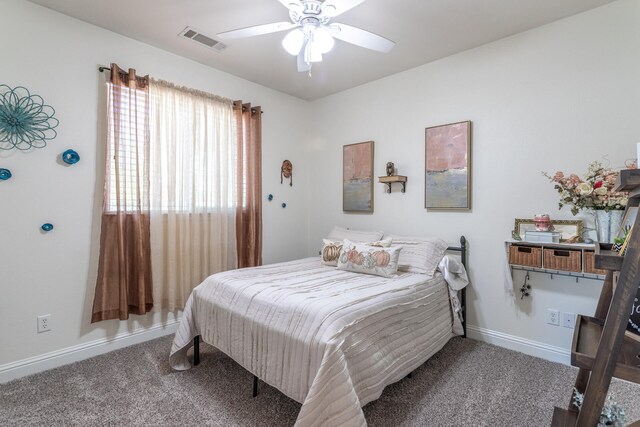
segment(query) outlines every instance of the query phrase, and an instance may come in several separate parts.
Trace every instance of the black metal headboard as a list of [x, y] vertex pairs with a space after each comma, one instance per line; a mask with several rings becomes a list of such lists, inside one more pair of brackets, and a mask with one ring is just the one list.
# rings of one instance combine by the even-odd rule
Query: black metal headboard
[[[465, 268], [467, 268], [467, 242], [465, 237], [461, 235], [460, 240], [460, 246], [450, 246], [446, 249], [449, 251], [453, 251], [460, 252], [461, 261]], [[461, 290], [460, 299], [461, 309], [462, 315], [463, 337], [467, 336], [466, 329], [466, 287]]]

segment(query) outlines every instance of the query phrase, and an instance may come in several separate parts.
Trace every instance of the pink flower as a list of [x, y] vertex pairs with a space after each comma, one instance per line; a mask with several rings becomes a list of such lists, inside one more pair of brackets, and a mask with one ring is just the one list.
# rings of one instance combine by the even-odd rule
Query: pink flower
[[583, 181], [575, 174], [571, 174], [568, 179], [569, 184], [573, 185], [571, 186], [576, 186]]
[[580, 209], [603, 209], [607, 210], [616, 209], [624, 209], [628, 201], [627, 193], [614, 191], [616, 182], [619, 173], [613, 169], [603, 167], [600, 162], [595, 161], [590, 164], [584, 179], [582, 179], [576, 174], [571, 174], [567, 177], [563, 172], [557, 171], [553, 177], [543, 172], [544, 176], [554, 183], [554, 188], [560, 195], [559, 207], [570, 206], [572, 214], [576, 215]]
[[604, 176], [604, 180], [606, 181], [607, 185], [611, 187], [615, 186], [616, 181], [617, 177], [617, 173], [610, 173]]

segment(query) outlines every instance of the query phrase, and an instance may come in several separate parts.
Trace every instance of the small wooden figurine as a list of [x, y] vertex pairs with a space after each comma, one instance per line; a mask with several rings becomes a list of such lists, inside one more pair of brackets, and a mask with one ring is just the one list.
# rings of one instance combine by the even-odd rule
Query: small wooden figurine
[[394, 164], [393, 162], [387, 162], [386, 166], [386, 170], [387, 176], [393, 176], [395, 171]]

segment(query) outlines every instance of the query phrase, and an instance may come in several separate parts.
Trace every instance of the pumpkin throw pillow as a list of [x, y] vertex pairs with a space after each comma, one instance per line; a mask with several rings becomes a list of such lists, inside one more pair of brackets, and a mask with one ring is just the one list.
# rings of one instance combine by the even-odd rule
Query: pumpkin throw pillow
[[337, 269], [359, 273], [370, 274], [385, 277], [391, 277], [395, 275], [397, 271], [399, 255], [402, 247], [398, 246], [384, 247], [370, 246], [366, 244], [352, 242], [345, 238], [338, 260]]

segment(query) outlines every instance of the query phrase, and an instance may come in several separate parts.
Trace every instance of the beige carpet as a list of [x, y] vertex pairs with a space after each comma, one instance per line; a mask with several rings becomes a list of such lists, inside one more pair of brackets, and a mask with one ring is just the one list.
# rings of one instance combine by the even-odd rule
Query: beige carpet
[[[172, 336], [159, 339], [25, 378], [0, 386], [0, 426], [180, 426], [184, 425], [237, 426], [292, 426], [301, 406], [260, 381], [258, 398], [251, 398], [252, 376], [219, 351], [205, 344], [202, 349], [202, 363], [194, 369], [184, 372], [173, 372], [168, 365], [168, 357]], [[535, 358], [469, 339], [454, 338], [445, 348], [407, 378], [387, 388], [380, 399], [365, 406], [364, 413], [370, 426], [549, 426], [554, 405], [565, 407], [568, 402], [577, 369]], [[640, 419], [640, 386], [616, 380], [610, 389], [619, 403], [625, 407], [630, 421]]]

